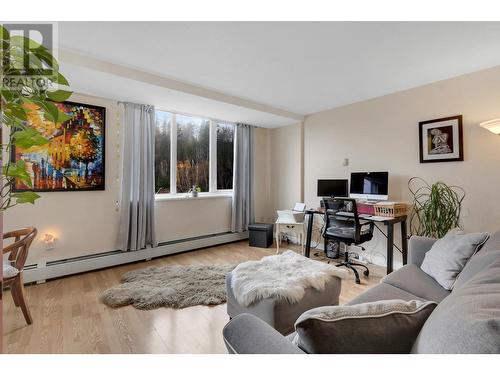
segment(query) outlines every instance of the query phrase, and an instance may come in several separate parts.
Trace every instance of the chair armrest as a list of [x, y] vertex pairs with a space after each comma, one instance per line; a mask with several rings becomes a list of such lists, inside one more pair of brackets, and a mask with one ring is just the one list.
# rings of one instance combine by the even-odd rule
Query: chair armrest
[[409, 241], [408, 264], [413, 264], [420, 267], [424, 259], [426, 252], [431, 249], [432, 245], [437, 241], [436, 239], [418, 236], [412, 236]]
[[289, 340], [265, 322], [253, 315], [244, 313], [233, 318], [223, 329], [223, 338], [229, 353], [232, 354], [303, 354], [305, 353], [301, 350]]

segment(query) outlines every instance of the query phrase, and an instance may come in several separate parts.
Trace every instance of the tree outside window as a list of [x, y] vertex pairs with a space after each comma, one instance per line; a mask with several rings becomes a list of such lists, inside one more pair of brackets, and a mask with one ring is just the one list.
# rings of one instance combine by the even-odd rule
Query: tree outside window
[[217, 190], [230, 190], [233, 186], [233, 165], [234, 143], [234, 125], [225, 123], [217, 123]]
[[172, 114], [164, 111], [156, 111], [155, 154], [155, 189], [157, 194], [166, 194], [171, 192], [170, 187], [170, 163], [171, 141], [171, 128]]
[[157, 194], [185, 193], [194, 187], [202, 192], [214, 192], [218, 190], [231, 190], [233, 181], [234, 125], [230, 123], [219, 122], [192, 116], [176, 114], [163, 111], [156, 111], [155, 154], [155, 187]]
[[209, 152], [210, 122], [204, 119], [193, 117], [180, 115], [176, 115], [177, 127], [177, 193], [183, 193], [187, 192], [194, 186], [201, 189], [201, 192], [209, 192]]

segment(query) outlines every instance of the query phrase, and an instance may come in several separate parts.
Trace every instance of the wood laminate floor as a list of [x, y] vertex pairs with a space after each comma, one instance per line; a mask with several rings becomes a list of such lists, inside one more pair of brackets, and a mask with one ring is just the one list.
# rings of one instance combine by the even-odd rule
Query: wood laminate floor
[[[164, 308], [148, 311], [138, 310], [131, 306], [114, 309], [108, 307], [99, 301], [99, 295], [108, 288], [118, 284], [121, 276], [124, 272], [150, 266], [204, 264], [237, 264], [247, 260], [254, 260], [275, 253], [275, 248], [266, 249], [249, 247], [247, 241], [233, 243], [160, 258], [147, 262], [141, 262], [52, 280], [45, 283], [26, 287], [26, 296], [34, 321], [33, 325], [27, 326], [19, 308], [15, 308], [9, 291], [4, 294], [3, 350], [7, 353], [226, 353], [221, 334], [222, 329], [228, 321], [225, 304], [212, 307], [198, 306], [178, 310]], [[369, 278], [362, 276], [361, 286], [354, 283], [354, 276], [342, 283], [341, 303], [348, 301], [370, 287], [378, 283], [383, 273], [383, 267], [370, 266], [371, 274]], [[298, 247], [288, 246], [297, 251]]]

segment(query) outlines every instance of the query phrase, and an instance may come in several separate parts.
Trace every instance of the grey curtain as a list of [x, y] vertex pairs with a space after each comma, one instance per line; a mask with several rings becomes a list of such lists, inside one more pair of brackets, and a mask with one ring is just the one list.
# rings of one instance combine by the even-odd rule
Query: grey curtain
[[234, 136], [234, 160], [233, 183], [232, 216], [232, 221], [231, 228], [232, 232], [239, 232], [246, 231], [249, 224], [253, 222], [254, 218], [253, 207], [253, 173], [254, 161], [253, 155], [254, 133], [254, 127], [243, 124], [236, 124]]
[[149, 245], [153, 247], [157, 245], [155, 233], [155, 216], [154, 209], [155, 205], [154, 174], [155, 120], [155, 111], [153, 106], [128, 103], [119, 103], [123, 106], [122, 125], [123, 132], [122, 137], [122, 178], [120, 212], [120, 223], [117, 247], [122, 250], [137, 250], [145, 248]]

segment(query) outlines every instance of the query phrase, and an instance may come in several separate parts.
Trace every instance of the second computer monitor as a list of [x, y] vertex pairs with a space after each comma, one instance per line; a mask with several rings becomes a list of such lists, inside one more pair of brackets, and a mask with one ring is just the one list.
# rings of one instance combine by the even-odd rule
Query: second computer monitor
[[347, 197], [349, 193], [348, 192], [348, 179], [319, 179], [317, 183], [317, 197]]

